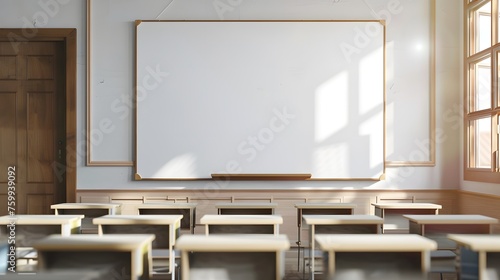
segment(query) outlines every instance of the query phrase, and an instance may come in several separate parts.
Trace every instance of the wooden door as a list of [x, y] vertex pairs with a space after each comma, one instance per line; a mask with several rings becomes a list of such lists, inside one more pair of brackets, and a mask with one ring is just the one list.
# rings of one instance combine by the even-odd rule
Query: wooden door
[[[0, 42], [0, 186], [2, 190], [0, 197], [0, 215], [10, 214], [10, 210], [17, 214], [40, 214], [51, 213], [50, 205], [64, 200], [65, 194], [65, 175], [64, 171], [65, 161], [65, 89], [65, 53], [64, 42], [27, 42], [16, 44], [8, 42]], [[13, 208], [8, 209], [8, 201], [16, 201], [10, 204]], [[7, 187], [15, 184], [15, 189]], [[6, 190], [16, 191], [10, 193]]]

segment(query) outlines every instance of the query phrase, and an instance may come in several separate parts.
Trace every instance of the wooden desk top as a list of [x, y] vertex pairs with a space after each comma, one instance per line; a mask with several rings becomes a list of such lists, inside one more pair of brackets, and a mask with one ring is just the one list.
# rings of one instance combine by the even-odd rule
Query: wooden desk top
[[233, 203], [219, 203], [215, 204], [216, 209], [223, 208], [243, 208], [260, 209], [264, 208], [267, 209], [271, 208], [275, 208], [277, 207], [277, 203], [253, 202], [237, 202]]
[[446, 237], [465, 247], [475, 251], [498, 252], [500, 252], [500, 235], [471, 234], [450, 234]]
[[308, 208], [315, 209], [321, 208], [328, 209], [352, 209], [356, 208], [357, 204], [347, 203], [298, 203], [294, 205], [296, 206], [295, 207], [299, 209], [310, 209]]
[[100, 217], [92, 219], [93, 224], [98, 225], [129, 225], [138, 224], [143, 225], [147, 224], [152, 225], [172, 225], [180, 221], [184, 217], [181, 215], [107, 215]]
[[139, 209], [195, 209], [197, 205], [197, 203], [182, 203], [176, 202], [174, 203], [170, 202], [167, 202], [163, 203], [148, 203], [138, 204], [137, 207]]
[[481, 215], [466, 215], [456, 214], [454, 215], [404, 215], [402, 216], [418, 224], [492, 224], [499, 223], [497, 219]]
[[4, 275], [2, 275], [2, 280], [69, 280], [67, 279], [76, 280], [89, 280], [102, 278], [104, 272], [100, 272], [99, 269], [95, 269], [91, 270], [90, 267], [88, 270], [82, 269], [62, 270], [64, 269], [53, 271], [38, 271], [30, 273], [22, 274], [16, 274], [12, 273]]
[[63, 203], [59, 204], [55, 204], [51, 205], [51, 209], [107, 209], [120, 208], [122, 204], [114, 203]]
[[229, 234], [231, 235], [184, 235], [180, 236], [175, 247], [178, 250], [205, 252], [268, 252], [284, 250], [288, 250], [290, 247], [289, 241], [286, 235], [276, 235], [278, 236], [264, 234], [264, 235], [257, 234], [251, 235]]
[[303, 218], [306, 224], [313, 225], [337, 225], [358, 224], [383, 224], [384, 220], [383, 218], [373, 215], [303, 215]]
[[58, 225], [70, 223], [84, 218], [84, 215], [19, 215], [11, 216], [8, 215], [0, 217], [0, 225], [9, 225], [14, 220], [16, 225]]
[[315, 239], [323, 251], [354, 252], [403, 252], [424, 251], [437, 250], [437, 243], [434, 241], [416, 234], [334, 234], [317, 234]]
[[152, 242], [155, 238], [155, 234], [119, 234], [97, 235], [73, 235], [69, 236], [51, 235], [41, 240], [36, 242], [33, 246], [37, 251], [44, 250], [70, 251], [74, 250], [87, 251], [104, 251], [108, 250], [119, 251], [132, 251], [142, 247], [147, 244]]
[[270, 225], [281, 224], [283, 223], [283, 219], [281, 215], [204, 215], [200, 220], [201, 224], [227, 225]]
[[370, 204], [377, 208], [384, 209], [442, 209], [442, 206], [438, 204], [428, 203], [374, 203]]

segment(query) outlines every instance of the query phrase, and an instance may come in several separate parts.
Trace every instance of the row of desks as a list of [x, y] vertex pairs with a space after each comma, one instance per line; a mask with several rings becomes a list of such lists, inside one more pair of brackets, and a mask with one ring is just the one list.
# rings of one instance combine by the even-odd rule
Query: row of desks
[[[377, 232], [384, 232], [391, 229], [386, 227], [380, 220], [375, 221], [374, 217], [370, 217], [371, 221], [367, 224], [362, 224], [361, 220], [367, 218], [362, 215], [351, 216], [343, 218], [339, 216], [334, 219], [327, 217], [318, 217], [311, 216], [308, 222], [306, 219], [311, 214], [323, 215], [326, 214], [353, 214], [354, 204], [339, 203], [335, 204], [329, 203], [304, 203], [295, 205], [297, 209], [298, 239], [297, 245], [301, 245], [300, 232], [303, 218], [309, 225], [312, 232], [318, 229], [327, 232], [329, 227], [344, 228], [344, 232], [360, 231], [359, 233], [369, 233], [378, 225]], [[400, 218], [403, 213], [437, 214], [441, 206], [433, 204], [423, 203], [398, 203], [396, 204], [374, 204], [376, 214], [388, 221], [396, 217]], [[225, 225], [239, 225], [240, 231], [236, 233], [247, 233], [244, 229], [244, 224], [255, 223], [255, 220], [262, 220], [261, 217], [251, 217], [253, 221], [234, 216], [228, 219], [214, 215], [208, 215], [200, 220], [205, 226], [207, 235], [209, 231], [221, 233], [235, 227], [228, 227]], [[271, 203], [226, 203], [217, 205], [218, 214], [240, 214], [251, 213], [264, 214], [268, 215], [274, 213], [275, 204]], [[188, 226], [191, 231], [194, 229], [195, 213], [196, 204], [176, 203], [164, 204], [143, 204], [145, 211], [154, 211], [147, 214], [164, 214], [166, 210], [178, 211], [180, 207], [183, 211], [183, 222], [188, 221], [187, 226], [184, 222], [184, 227]], [[270, 216], [263, 221], [260, 233], [274, 233], [276, 236], [279, 232], [279, 226], [282, 222], [281, 217], [274, 217]], [[53, 206], [57, 214], [65, 214], [74, 210], [82, 205], [66, 204]], [[103, 205], [95, 204], [91, 204], [90, 207], [110, 207], [107, 211], [113, 214], [119, 214], [119, 204]], [[323, 218], [323, 223], [333, 223], [321, 225]], [[467, 217], [474, 220], [476, 217]], [[252, 226], [252, 232], [256, 226]], [[438, 219], [446, 218], [442, 216]], [[354, 219], [359, 219], [356, 221], [351, 221]], [[314, 238], [314, 233], [310, 235]], [[412, 221], [411, 223], [420, 223]], [[346, 223], [352, 223], [348, 226]], [[178, 212], [170, 212], [173, 214]], [[419, 227], [413, 226], [415, 229]], [[228, 233], [232, 233], [231, 229]], [[312, 245], [314, 249], [314, 241]]]
[[[382, 231], [398, 229], [406, 229], [407, 227], [399, 225], [402, 220], [398, 218], [403, 214], [437, 214], [442, 205], [427, 203], [373, 203], [375, 210], [375, 215], [385, 219], [386, 223]], [[193, 233], [196, 225], [196, 203], [147, 203], [137, 205], [138, 214], [180, 214], [184, 216], [182, 221], [181, 228], [188, 229]], [[63, 203], [50, 206], [54, 210], [56, 215], [61, 214], [83, 214], [88, 218], [93, 218], [109, 214], [110, 215], [121, 214], [121, 204], [111, 203], [104, 204], [96, 203]], [[313, 214], [323, 215], [327, 214], [334, 215], [344, 214], [348, 215], [353, 214], [357, 204], [345, 203], [298, 203], [294, 206], [297, 210], [298, 245], [301, 246], [300, 230], [302, 223], [302, 215]], [[274, 214], [278, 203], [219, 203], [215, 205], [218, 214], [243, 214], [270, 215]], [[89, 220], [84, 220], [84, 224], [89, 222]]]
[[[455, 232], [466, 233], [491, 233], [491, 225], [496, 224], [499, 220], [481, 215], [403, 215], [410, 223], [410, 233], [414, 233], [427, 236], [443, 233], [451, 233]], [[303, 220], [310, 228], [310, 234], [335, 231], [339, 233], [381, 233], [384, 219], [373, 215], [303, 215]], [[205, 233], [245, 233], [244, 225], [264, 226], [262, 228], [256, 227], [251, 228], [252, 233], [262, 233], [279, 234], [279, 225], [283, 223], [281, 215], [206, 215], [199, 220], [205, 225]], [[17, 226], [16, 230], [32, 231], [34, 235], [47, 235], [51, 233], [57, 233], [63, 235], [68, 235], [79, 232], [83, 215], [18, 215], [15, 220]], [[107, 223], [154, 224], [163, 224], [180, 223], [183, 215], [105, 215], [105, 216], [93, 219], [93, 223], [99, 226], [99, 232], [102, 232], [102, 226]], [[10, 216], [0, 217], [0, 224], [7, 225], [13, 220]], [[40, 228], [23, 227], [27, 225], [44, 225]], [[0, 232], [7, 235], [7, 228], [1, 227]], [[236, 231], [236, 227], [226, 227], [228, 226], [241, 226], [241, 232]], [[168, 219], [168, 217], [178, 217], [178, 219]]]
[[[325, 272], [333, 279], [425, 279], [430, 266], [430, 252], [437, 249], [436, 242], [418, 235], [408, 234], [383, 235], [377, 234], [359, 235], [355, 234], [320, 234], [315, 238], [324, 254]], [[178, 239], [176, 247], [181, 253], [183, 279], [284, 279], [284, 252], [289, 249], [290, 243], [285, 235], [183, 235]], [[39, 242], [35, 246], [39, 252], [40, 266], [50, 269], [62, 268], [77, 271], [93, 268], [94, 272], [102, 270], [101, 279], [114, 279], [118, 274], [120, 279], [149, 279], [151, 268], [151, 246], [155, 235], [131, 235], [113, 234], [101, 236], [93, 235], [51, 236]], [[495, 235], [455, 235], [447, 236], [459, 244], [460, 256], [460, 279], [497, 279], [500, 274], [500, 237]], [[112, 260], [111, 265], [101, 265]]]
[[[173, 261], [174, 257], [172, 247], [174, 243], [168, 240], [175, 240], [179, 233], [181, 215], [108, 215], [98, 218], [94, 218], [93, 223], [99, 226], [99, 233], [118, 233], [122, 232], [137, 233], [157, 232], [158, 238], [155, 242], [155, 248], [160, 248], [169, 252], [170, 268], [174, 266]], [[487, 234], [491, 233], [491, 226], [499, 221], [495, 219], [479, 215], [404, 215], [411, 223], [410, 232], [429, 237], [437, 241], [440, 249], [453, 249], [456, 245], [443, 235], [450, 233], [476, 233]], [[324, 233], [361, 233], [365, 234], [380, 233], [383, 219], [372, 215], [304, 215], [303, 219], [310, 229], [310, 238], [311, 254], [315, 251], [315, 236]], [[279, 226], [283, 221], [279, 215], [206, 215], [200, 220], [206, 225], [206, 234], [213, 233], [254, 233], [279, 235]], [[27, 229], [41, 236], [56, 233], [66, 237], [77, 231], [83, 215], [37, 215], [16, 216], [16, 233], [20, 236], [29, 233], [22, 231]], [[7, 215], [0, 219], [0, 224], [9, 224], [11, 220]], [[315, 258], [310, 255], [313, 275], [315, 270]], [[0, 227], [1, 231], [6, 231], [7, 227]], [[43, 227], [32, 227], [39, 224]], [[22, 240], [18, 240], [18, 244], [22, 244]], [[7, 231], [1, 234], [7, 235]], [[32, 244], [24, 244], [29, 247]]]

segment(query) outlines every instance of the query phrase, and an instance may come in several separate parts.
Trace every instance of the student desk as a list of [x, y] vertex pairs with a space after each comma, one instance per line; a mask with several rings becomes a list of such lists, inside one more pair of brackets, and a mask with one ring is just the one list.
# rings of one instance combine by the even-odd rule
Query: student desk
[[[10, 232], [9, 226], [13, 218], [15, 218], [16, 256], [17, 260], [25, 259], [30, 260], [38, 258], [36, 250], [33, 249], [33, 243], [52, 234], [67, 236], [80, 233], [81, 222], [84, 216], [82, 215], [66, 215], [62, 216], [48, 215], [18, 215], [14, 216], [4, 216], [0, 217], [0, 236], [9, 236]], [[23, 268], [29, 270], [33, 269], [28, 265]]]
[[104, 279], [101, 277], [104, 277], [106, 272], [103, 271], [101, 272], [98, 271], [84, 270], [83, 269], [78, 271], [60, 270], [48, 272], [41, 272], [21, 274], [15, 274], [13, 273], [1, 276], [1, 280], [93, 280]]
[[10, 231], [8, 227], [13, 219], [15, 219], [16, 247], [32, 247], [33, 242], [52, 234], [56, 234], [64, 236], [80, 233], [81, 221], [84, 216], [82, 215], [66, 215], [62, 216], [50, 215], [18, 215], [14, 216], [4, 216], [0, 217], [0, 236], [9, 236]]
[[356, 204], [348, 203], [332, 203], [328, 202], [316, 203], [299, 203], [295, 204], [295, 208], [297, 208], [297, 241], [296, 243], [298, 247], [297, 262], [297, 267], [300, 272], [300, 249], [302, 245], [302, 215], [352, 215], [354, 212], [354, 208], [356, 208]]
[[92, 220], [93, 218], [102, 216], [107, 215], [117, 215], [121, 214], [121, 204], [115, 203], [61, 203], [51, 205], [51, 209], [54, 209], [56, 215], [83, 215], [85, 216], [82, 222], [82, 233], [96, 233], [97, 229], [93, 227]]
[[152, 255], [153, 259], [168, 259], [169, 263], [168, 269], [168, 273], [172, 275], [172, 279], [175, 279], [175, 254], [173, 247], [179, 234], [182, 215], [108, 215], [93, 219], [93, 223], [98, 226], [98, 232], [100, 235], [107, 234], [154, 234], [156, 237], [152, 244]]
[[487, 235], [465, 234], [451, 234], [447, 237], [457, 243], [459, 251], [458, 256], [460, 274], [460, 279], [474, 279], [489, 280], [500, 279], [500, 235]]
[[270, 234], [279, 235], [279, 225], [283, 223], [283, 218], [279, 215], [205, 215], [201, 218], [200, 223], [205, 225], [205, 235], [222, 233], [241, 234]]
[[344, 203], [298, 203], [294, 205], [297, 210], [297, 216], [298, 238], [297, 245], [301, 245], [302, 216], [305, 215], [352, 215], [356, 204]]
[[277, 207], [277, 203], [260, 203], [256, 202], [252, 203], [248, 202], [242, 202], [240, 203], [237, 202], [233, 203], [217, 203], [215, 206], [219, 215], [227, 215], [231, 214], [240, 215], [271, 215], [275, 213], [275, 208]]
[[481, 215], [403, 215], [410, 221], [410, 233], [413, 233], [428, 237], [437, 241], [438, 243], [439, 249], [456, 249], [456, 244], [447, 238], [446, 234], [454, 233], [471, 234], [490, 234], [492, 225], [498, 223], [497, 219]]
[[82, 235], [62, 236], [52, 235], [37, 242], [34, 247], [39, 253], [38, 263], [39, 271], [52, 271], [60, 269], [66, 269], [77, 270], [81, 269], [106, 270], [107, 272], [105, 276], [99, 279], [105, 280], [112, 279], [129, 279], [137, 280], [150, 279], [150, 271], [152, 271], [151, 252], [151, 245], [156, 236], [149, 234], [112, 234], [108, 235]]
[[408, 221], [401, 216], [407, 214], [437, 215], [442, 207], [441, 205], [429, 203], [372, 203], [375, 209], [375, 215], [384, 218], [384, 223], [382, 233], [407, 233], [409, 230]]
[[290, 247], [288, 239], [285, 235], [269, 235], [184, 235], [179, 238], [175, 248], [181, 251], [181, 262], [182, 279], [197, 280], [283, 280], [285, 275], [284, 263], [285, 265], [284, 254]]
[[309, 226], [310, 233], [309, 234], [309, 240], [310, 248], [309, 250], [311, 279], [313, 280], [316, 272], [315, 267], [315, 236], [318, 234], [322, 234], [326, 233], [333, 234], [333, 233], [338, 234], [342, 233], [347, 234], [376, 234], [380, 232], [380, 228], [383, 223], [383, 219], [373, 215], [303, 215], [304, 222]]
[[173, 203], [146, 203], [138, 205], [137, 208], [140, 215], [183, 215], [183, 219], [181, 221], [181, 229], [188, 229], [193, 235], [196, 222], [196, 203], [182, 203], [177, 202]]
[[354, 234], [324, 234], [315, 236], [315, 238], [324, 254], [324, 263], [329, 279], [343, 280], [358, 279], [375, 279], [379, 280], [386, 279], [396, 280], [405, 279], [425, 279], [430, 268], [430, 252], [438, 247], [436, 242], [421, 236], [412, 234], [393, 234], [389, 235], [377, 234], [360, 235]]
[[298, 230], [297, 239], [298, 239], [296, 243], [299, 247], [298, 258], [298, 267], [300, 271], [300, 249], [302, 244], [301, 242], [302, 220], [302, 215], [352, 215], [357, 204], [343, 203], [298, 203], [294, 205], [297, 210], [297, 224]]

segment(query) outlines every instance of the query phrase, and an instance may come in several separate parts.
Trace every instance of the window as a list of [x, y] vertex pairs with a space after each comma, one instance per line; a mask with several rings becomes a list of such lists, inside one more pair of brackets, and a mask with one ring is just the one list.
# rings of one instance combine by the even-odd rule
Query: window
[[469, 152], [471, 162], [468, 164], [472, 167], [477, 168], [491, 168], [491, 118], [481, 118], [476, 120], [471, 120], [469, 123], [469, 134], [471, 138], [469, 142], [470, 143]]
[[491, 27], [492, 23], [491, 14], [491, 1], [487, 1], [485, 4], [480, 6], [476, 9], [471, 12], [472, 16], [472, 20], [474, 23], [473, 29], [474, 27], [474, 51], [479, 52], [488, 48], [491, 47]]
[[464, 179], [467, 180], [496, 183], [500, 183], [499, 152], [500, 141], [498, 135], [500, 119], [500, 71], [500, 46], [499, 39], [500, 35], [498, 7], [500, 0], [465, 0], [465, 15], [468, 25], [466, 37], [468, 40], [465, 63], [467, 76], [465, 98], [465, 153], [465, 166]]
[[491, 75], [491, 61], [490, 56], [483, 58], [476, 62], [472, 62], [469, 70], [470, 78], [470, 85], [474, 87], [469, 90], [469, 108], [468, 112], [473, 112], [487, 109], [491, 108], [491, 90], [492, 86]]

